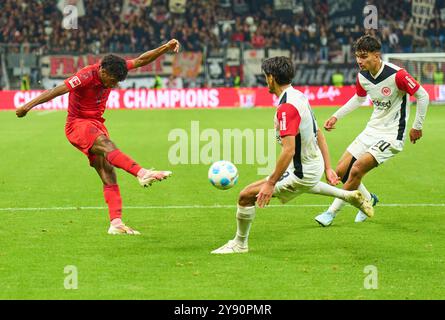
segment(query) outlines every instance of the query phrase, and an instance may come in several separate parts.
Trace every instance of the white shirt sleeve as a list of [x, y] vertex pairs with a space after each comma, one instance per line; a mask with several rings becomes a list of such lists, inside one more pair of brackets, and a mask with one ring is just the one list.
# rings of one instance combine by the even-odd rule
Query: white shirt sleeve
[[340, 120], [342, 118], [359, 107], [366, 101], [366, 97], [362, 97], [355, 94], [348, 102], [334, 113], [333, 116]]
[[413, 128], [417, 130], [422, 130], [423, 124], [424, 121], [426, 116], [427, 110], [429, 103], [429, 95], [425, 89], [421, 86], [420, 87], [416, 92], [414, 95], [416, 97], [417, 101], [417, 105], [416, 116], [413, 124]]

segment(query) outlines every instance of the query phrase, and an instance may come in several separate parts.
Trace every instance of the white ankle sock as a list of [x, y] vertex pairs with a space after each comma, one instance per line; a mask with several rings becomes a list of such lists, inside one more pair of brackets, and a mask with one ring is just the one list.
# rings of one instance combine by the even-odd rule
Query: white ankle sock
[[247, 207], [243, 207], [238, 204], [237, 215], [236, 213], [237, 223], [237, 231], [236, 236], [234, 240], [242, 246], [247, 246], [249, 233], [252, 222], [254, 220], [256, 211], [255, 210], [255, 206]]
[[142, 168], [138, 171], [137, 176], [137, 177], [141, 178], [146, 174], [147, 170], [148, 169]]
[[334, 215], [335, 215], [344, 207], [346, 203], [344, 200], [337, 198], [336, 198], [328, 209], [327, 211]]
[[113, 226], [117, 226], [123, 224], [121, 218], [116, 218], [112, 220], [111, 223]]
[[371, 198], [372, 198], [370, 193], [366, 188], [363, 183], [361, 183], [358, 188], [358, 189], [363, 195], [367, 200], [371, 200]]

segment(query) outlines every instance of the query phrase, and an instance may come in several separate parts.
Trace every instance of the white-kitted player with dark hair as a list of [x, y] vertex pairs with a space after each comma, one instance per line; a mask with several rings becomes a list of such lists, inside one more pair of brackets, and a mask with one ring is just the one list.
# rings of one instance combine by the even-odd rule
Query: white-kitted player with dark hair
[[[330, 118], [325, 122], [324, 127], [328, 132], [334, 129], [337, 121], [356, 109], [364, 103], [368, 94], [372, 100], [374, 108], [371, 118], [366, 127], [350, 145], [339, 161], [336, 170], [337, 175], [342, 178], [345, 190], [358, 190], [375, 205], [378, 201], [377, 196], [369, 192], [362, 183], [363, 177], [371, 170], [403, 150], [409, 116], [409, 96], [414, 95], [417, 100], [417, 108], [416, 117], [413, 126], [409, 132], [410, 140], [413, 144], [422, 137], [422, 129], [429, 102], [429, 95], [421, 85], [404, 69], [393, 64], [382, 61], [380, 53], [381, 44], [374, 36], [364, 35], [355, 42], [355, 51], [356, 59], [360, 69], [356, 83], [356, 94]], [[345, 203], [342, 199], [335, 199], [331, 206], [325, 211], [314, 219], [322, 226], [330, 226], [333, 220]], [[355, 222], [363, 222], [368, 217], [360, 211], [356, 215]]]
[[275, 125], [278, 141], [282, 146], [282, 150], [273, 172], [269, 177], [253, 183], [242, 190], [239, 196], [236, 216], [237, 222], [237, 231], [234, 239], [212, 252], [216, 254], [248, 253], [248, 239], [250, 228], [256, 212], [255, 202], [260, 207], [265, 207], [269, 202], [271, 197], [275, 197], [285, 203], [304, 193], [311, 193], [340, 198], [350, 203], [370, 216], [373, 216], [373, 206], [358, 190], [350, 191], [337, 188], [319, 181], [325, 172], [328, 183], [337, 184], [339, 179], [335, 172], [331, 167], [328, 148], [324, 137], [317, 125], [308, 100], [303, 93], [293, 88], [291, 84], [295, 74], [295, 69], [290, 59], [285, 57], [275, 57], [263, 61], [262, 66], [270, 92], [280, 98], [275, 118]]

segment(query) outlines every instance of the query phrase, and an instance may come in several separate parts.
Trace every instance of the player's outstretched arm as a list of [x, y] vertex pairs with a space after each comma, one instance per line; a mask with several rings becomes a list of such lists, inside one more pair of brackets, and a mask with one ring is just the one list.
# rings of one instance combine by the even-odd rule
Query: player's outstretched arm
[[173, 39], [171, 40], [165, 44], [155, 49], [146, 52], [141, 55], [137, 58], [132, 60], [132, 68], [138, 68], [146, 65], [152, 62], [162, 55], [168, 52], [172, 52], [176, 53], [179, 52], [180, 45], [178, 41], [179, 40]]
[[330, 131], [333, 129], [335, 129], [335, 125], [337, 121], [356, 109], [362, 105], [366, 100], [366, 96], [360, 96], [356, 94], [348, 101], [348, 102], [339, 109], [325, 122], [324, 126], [325, 130]]
[[323, 157], [325, 170], [325, 174], [327, 182], [332, 185], [337, 185], [340, 181], [340, 179], [336, 173], [332, 168], [331, 165], [330, 156], [328, 146], [324, 135], [320, 129], [318, 129], [317, 134], [317, 141]]
[[414, 95], [417, 98], [416, 115], [412, 128], [409, 133], [410, 137], [410, 141], [414, 144], [422, 137], [422, 133], [423, 123], [425, 119], [429, 103], [429, 95], [425, 89], [421, 85]]
[[413, 94], [417, 100], [417, 104], [416, 117], [414, 122], [412, 128], [409, 133], [411, 143], [415, 144], [422, 136], [422, 129], [426, 114], [429, 103], [429, 96], [426, 90], [404, 69], [400, 69], [396, 75], [395, 81], [397, 86], [399, 90], [403, 91], [412, 96]]
[[53, 99], [58, 96], [62, 95], [69, 92], [69, 90], [65, 83], [62, 84], [52, 89], [48, 90], [47, 90], [38, 96], [27, 103], [16, 110], [16, 113], [17, 117], [23, 117], [33, 108], [38, 105], [49, 101]]
[[286, 136], [282, 138], [282, 151], [277, 161], [276, 166], [274, 172], [270, 176], [267, 182], [261, 187], [260, 191], [257, 196], [257, 203], [260, 208], [262, 208], [269, 204], [271, 197], [272, 197], [275, 185], [282, 176], [288, 167], [290, 162], [295, 154], [295, 136]]

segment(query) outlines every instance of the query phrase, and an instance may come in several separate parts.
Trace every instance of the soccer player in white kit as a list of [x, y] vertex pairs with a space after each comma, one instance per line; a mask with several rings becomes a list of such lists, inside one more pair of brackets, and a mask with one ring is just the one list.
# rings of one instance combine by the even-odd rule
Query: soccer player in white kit
[[[330, 118], [325, 122], [324, 127], [328, 132], [334, 129], [337, 121], [356, 109], [364, 103], [368, 94], [373, 101], [374, 110], [366, 127], [350, 145], [339, 161], [336, 170], [337, 175], [342, 178], [345, 190], [358, 190], [375, 205], [379, 200], [374, 194], [370, 194], [361, 181], [368, 172], [403, 150], [405, 140], [407, 133], [407, 124], [409, 117], [409, 95], [414, 95], [417, 100], [417, 107], [416, 116], [413, 126], [409, 132], [410, 141], [414, 143], [422, 137], [422, 129], [429, 101], [429, 95], [421, 85], [405, 70], [393, 64], [382, 61], [380, 53], [381, 44], [374, 36], [364, 35], [355, 42], [355, 51], [356, 59], [360, 69], [356, 83], [356, 94]], [[331, 206], [326, 211], [314, 218], [320, 225], [325, 227], [331, 225], [333, 220], [345, 203], [342, 199], [335, 199]], [[368, 217], [360, 211], [356, 215], [355, 222], [363, 222]]]
[[235, 238], [211, 253], [218, 254], [243, 253], [248, 252], [248, 238], [251, 225], [255, 215], [255, 202], [261, 208], [268, 204], [272, 196], [278, 198], [284, 204], [302, 193], [311, 193], [340, 198], [350, 203], [370, 216], [373, 216], [373, 206], [358, 190], [350, 191], [337, 188], [320, 181], [324, 171], [329, 184], [337, 184], [339, 179], [335, 171], [331, 168], [328, 149], [325, 138], [317, 125], [307, 98], [302, 93], [291, 86], [292, 79], [294, 78], [295, 70], [290, 59], [285, 57], [275, 57], [265, 60], [262, 64], [262, 69], [265, 75], [269, 91], [279, 97], [279, 104], [275, 117], [275, 125], [278, 140], [282, 146], [282, 151], [274, 171], [269, 177], [253, 183], [241, 191], [238, 202], [238, 207], [236, 215], [237, 223], [237, 230]]

